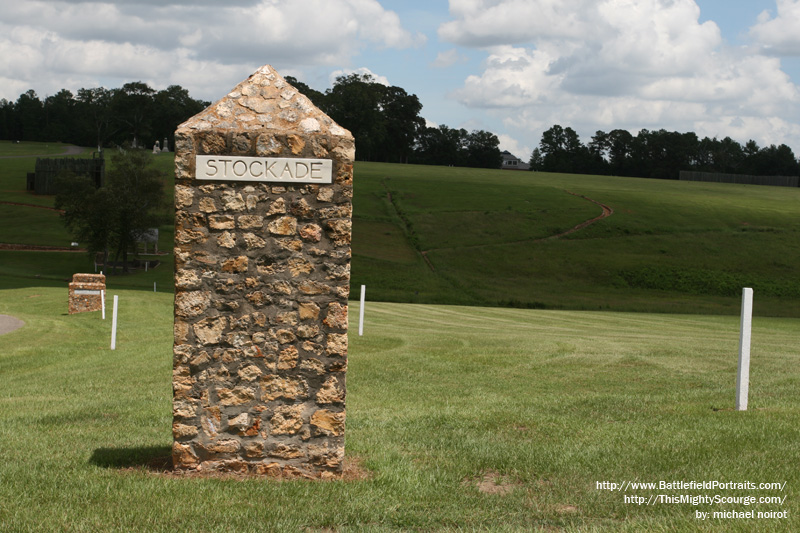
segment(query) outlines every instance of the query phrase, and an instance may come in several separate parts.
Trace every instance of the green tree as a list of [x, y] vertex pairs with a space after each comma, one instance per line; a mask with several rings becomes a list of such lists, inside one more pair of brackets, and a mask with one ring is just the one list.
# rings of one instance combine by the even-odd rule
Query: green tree
[[20, 95], [14, 107], [16, 116], [17, 130], [21, 140], [30, 141], [35, 141], [40, 140], [44, 118], [43, 104], [38, 97], [35, 91], [30, 90]]
[[78, 90], [77, 98], [79, 111], [87, 139], [91, 139], [91, 143], [96, 145], [99, 151], [115, 133], [115, 129], [112, 118], [114, 113], [111, 106], [113, 93], [103, 87], [87, 89], [83, 88]]
[[43, 107], [44, 113], [44, 127], [40, 138], [45, 141], [70, 142], [78, 142], [77, 136], [78, 124], [76, 113], [76, 102], [72, 94], [69, 90], [63, 89], [56, 94], [45, 99]]
[[[172, 85], [156, 93], [153, 98], [152, 108], [153, 116], [151, 130], [154, 136], [154, 140], [160, 140], [164, 137], [168, 138], [170, 145], [174, 148], [174, 132], [179, 124], [195, 115], [207, 107], [209, 103], [191, 98], [187, 90], [178, 85]], [[144, 147], [147, 148], [148, 140], [143, 139]]]
[[353, 134], [357, 149], [357, 158], [361, 160], [376, 160], [382, 144], [386, 141], [386, 124], [382, 111], [381, 103], [384, 91], [384, 86], [374, 81], [373, 77], [367, 74], [352, 74], [345, 76], [341, 76], [337, 78], [333, 87], [326, 92], [325, 105], [324, 111], [341, 126], [348, 129]]
[[[138, 238], [148, 229], [157, 225], [159, 208], [163, 206], [163, 186], [164, 178], [160, 172], [152, 166], [152, 155], [145, 150], [129, 149], [115, 153], [103, 187], [95, 189], [89, 177], [70, 175], [62, 176], [55, 206], [64, 210], [63, 219], [69, 231], [81, 242], [85, 242], [91, 253], [104, 252], [104, 264], [112, 250], [115, 254], [115, 263], [122, 256], [123, 272], [128, 272], [128, 254]], [[109, 272], [106, 264], [104, 271]]]
[[127, 83], [120, 88], [113, 91], [111, 104], [114, 119], [118, 121], [122, 128], [123, 137], [119, 140], [121, 144], [130, 143], [133, 148], [141, 147], [144, 140], [152, 136], [153, 102], [155, 91], [145, 83], [140, 81]]
[[466, 142], [466, 165], [475, 168], [500, 168], [502, 164], [502, 156], [499, 147], [500, 142], [498, 137], [493, 133], [482, 130], [475, 130], [467, 135]]

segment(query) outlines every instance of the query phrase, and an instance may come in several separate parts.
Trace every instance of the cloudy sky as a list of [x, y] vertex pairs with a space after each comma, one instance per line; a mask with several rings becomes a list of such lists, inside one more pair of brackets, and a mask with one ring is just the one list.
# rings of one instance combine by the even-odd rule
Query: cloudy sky
[[129, 81], [144, 81], [157, 90], [178, 83], [196, 98], [215, 101], [264, 63], [272, 65], [285, 75], [292, 75], [321, 91], [327, 89], [337, 74], [361, 71], [420, 96], [423, 116], [432, 124], [493, 131], [501, 138], [501, 146], [526, 160], [546, 129], [555, 124], [573, 127], [585, 143], [596, 130], [627, 129], [636, 134], [641, 128], [697, 132], [701, 136], [731, 137], [742, 142], [752, 138], [762, 145], [786, 143], [800, 154], [800, 0], [316, 0], [0, 0], [0, 98], [12, 100], [31, 88], [43, 99], [63, 88], [118, 87]]

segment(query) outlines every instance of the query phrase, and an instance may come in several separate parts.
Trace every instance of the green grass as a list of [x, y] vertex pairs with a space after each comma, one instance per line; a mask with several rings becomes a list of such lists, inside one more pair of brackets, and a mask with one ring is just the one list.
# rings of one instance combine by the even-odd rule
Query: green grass
[[[174, 479], [148, 472], [144, 464], [170, 453], [172, 296], [138, 291], [112, 291], [120, 295], [120, 325], [117, 351], [109, 351], [110, 320], [102, 321], [97, 313], [66, 316], [66, 288], [31, 287], [0, 292], [0, 312], [22, 318], [27, 326], [0, 338], [0, 502], [0, 528], [4, 531], [298, 531], [475, 530], [498, 531], [795, 531], [800, 527], [798, 409], [800, 323], [797, 319], [759, 318], [754, 321], [749, 411], [733, 411], [739, 319], [731, 317], [583, 312], [367, 303], [365, 336], [350, 335], [346, 456], [358, 459], [371, 474], [368, 480], [324, 483], [221, 479]], [[624, 495], [699, 494], [707, 491], [598, 491], [597, 481], [657, 482], [663, 480], [787, 482], [785, 492], [721, 490], [707, 492], [724, 496], [786, 496], [785, 505], [725, 505], [713, 507], [682, 504], [639, 506], [624, 502]], [[695, 510], [789, 510], [788, 520], [695, 520]], [[476, 486], [484, 478], [506, 486], [505, 494], [482, 493]], [[351, 306], [351, 323], [355, 323], [357, 306]]]
[[[512, 306], [536, 308], [737, 314], [742, 286], [755, 288], [758, 314], [800, 317], [800, 288], [795, 267], [800, 261], [800, 189], [701, 183], [627, 178], [364, 163], [357, 164], [355, 173], [353, 287], [366, 283], [372, 299], [387, 301]], [[558, 240], [545, 239], [601, 214], [601, 207], [575, 195], [580, 195], [613, 207], [614, 215]], [[428, 268], [420, 254], [424, 250], [434, 269]], [[392, 282], [399, 274], [404, 290]]]
[[[738, 314], [741, 288], [748, 285], [755, 290], [755, 313], [764, 316], [800, 317], [800, 283], [795, 272], [800, 260], [800, 189], [626, 178], [371, 163], [359, 162], [355, 168], [352, 295], [365, 283], [370, 300], [403, 302], [532, 308], [684, 313]], [[0, 243], [60, 244], [71, 240], [52, 213], [40, 209], [0, 206]], [[0, 265], [0, 288], [23, 287], [38, 276], [71, 277], [73, 270], [53, 271], [55, 265], [75, 265], [74, 259], [49, 257], [52, 264], [40, 265], [36, 256], [20, 257]], [[40, 197], [24, 192], [24, 175], [35, 159], [0, 160], [0, 192], [11, 201], [52, 206], [53, 197]], [[601, 208], [581, 196], [612, 206], [613, 215], [561, 239], [547, 239], [600, 214]], [[114, 281], [128, 287], [152, 288], [152, 280], [138, 274]], [[170, 177], [173, 171], [173, 154], [155, 156], [155, 165]], [[171, 224], [161, 226], [161, 249], [171, 248]], [[174, 190], [168, 178], [165, 196], [170, 206]], [[156, 280], [159, 287], [172, 288], [168, 275]]]
[[14, 157], [25, 156], [48, 155], [62, 155], [69, 145], [55, 142], [51, 143], [37, 142], [23, 142], [17, 143], [13, 141], [0, 141], [0, 157]]
[[[18, 205], [0, 204], [0, 243], [47, 246], [69, 247], [73, 240], [56, 211], [30, 206], [54, 207], [55, 196], [35, 194], [25, 191], [26, 173], [34, 170], [36, 157], [11, 159], [0, 159], [0, 201], [31, 205]], [[95, 272], [93, 258], [86, 253], [74, 252], [40, 252], [0, 250], [0, 289], [15, 288], [30, 286], [65, 286], [75, 272]], [[109, 288], [139, 289], [152, 291], [154, 282], [158, 291], [172, 292], [174, 262], [171, 254], [142, 257], [149, 260], [157, 259], [162, 262], [156, 269], [129, 275], [111, 275], [107, 281]], [[166, 175], [165, 196], [165, 208], [162, 218], [171, 221], [173, 190], [171, 177], [174, 170], [174, 154], [162, 154], [154, 158], [155, 166]], [[47, 153], [45, 143], [0, 143], [0, 155], [11, 155], [14, 150], [32, 154]], [[174, 232], [173, 224], [169, 223], [160, 227], [160, 243], [159, 250], [171, 252]], [[63, 152], [64, 145], [51, 144], [51, 153], [59, 154]], [[91, 149], [84, 156], [91, 156]]]

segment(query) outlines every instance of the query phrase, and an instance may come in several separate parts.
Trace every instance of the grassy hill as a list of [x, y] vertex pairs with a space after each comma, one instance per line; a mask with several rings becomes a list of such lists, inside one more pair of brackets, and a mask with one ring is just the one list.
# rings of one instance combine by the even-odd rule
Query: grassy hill
[[[800, 316], [800, 284], [796, 276], [800, 259], [800, 189], [594, 176], [358, 163], [355, 176], [353, 287], [366, 283], [371, 299], [410, 302], [576, 309], [606, 309], [632, 311], [738, 313], [742, 286], [755, 288], [757, 313], [781, 316]], [[602, 213], [601, 207], [587, 199], [612, 207], [614, 214], [563, 238], [549, 238]]]
[[[368, 299], [382, 301], [538, 308], [735, 314], [739, 311], [741, 288], [747, 285], [755, 289], [755, 314], [777, 316], [800, 316], [800, 283], [796, 274], [800, 258], [800, 189], [592, 176], [384, 164], [358, 162], [355, 169], [352, 294], [357, 296], [359, 285], [366, 284]], [[94, 268], [83, 254], [23, 252], [0, 251], [0, 289], [42, 284], [60, 286], [76, 271]], [[71, 239], [52, 210], [2, 204], [0, 208], [0, 243], [67, 245]], [[39, 197], [25, 192], [25, 172], [33, 170], [35, 157], [0, 160], [0, 200], [52, 207], [53, 197]], [[171, 258], [163, 257], [165, 263], [155, 271], [110, 279], [110, 286], [151, 289], [154, 281], [163, 291], [171, 288]], [[596, 201], [611, 208], [614, 214], [562, 238], [552, 238], [603, 213]], [[156, 156], [156, 164], [170, 176], [173, 170], [171, 154]], [[161, 249], [171, 249], [172, 228], [161, 227]], [[7, 153], [5, 143], [0, 143], [0, 156]]]

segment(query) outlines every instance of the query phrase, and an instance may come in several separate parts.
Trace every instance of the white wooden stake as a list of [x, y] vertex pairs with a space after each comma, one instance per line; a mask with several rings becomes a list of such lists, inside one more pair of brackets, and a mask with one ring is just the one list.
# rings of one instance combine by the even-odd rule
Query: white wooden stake
[[118, 300], [118, 295], [114, 295], [113, 301], [112, 324], [111, 349], [111, 350], [115, 350], [116, 346], [117, 322]]
[[744, 287], [742, 297], [741, 325], [740, 332], [739, 356], [736, 389], [736, 410], [741, 411], [746, 411], [748, 403], [750, 354], [751, 338], [753, 289]]
[[359, 336], [363, 336], [364, 315], [365, 299], [365, 292], [366, 288], [365, 285], [361, 285], [360, 305], [359, 312], [359, 328], [358, 332]]
[[156, 282], [154, 282], [154, 292], [158, 292], [156, 290]]
[[105, 307], [105, 291], [101, 289], [101, 304], [102, 318], [104, 321], [106, 316]]

